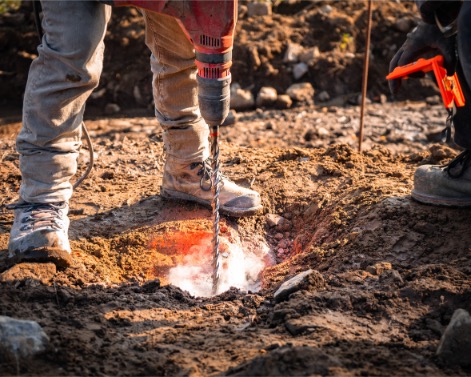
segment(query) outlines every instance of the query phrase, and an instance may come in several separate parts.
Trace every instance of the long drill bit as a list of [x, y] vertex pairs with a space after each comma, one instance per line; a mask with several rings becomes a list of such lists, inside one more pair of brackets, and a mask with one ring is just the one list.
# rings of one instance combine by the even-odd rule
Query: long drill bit
[[213, 125], [211, 134], [212, 170], [212, 191], [213, 197], [212, 204], [213, 226], [213, 237], [212, 241], [213, 253], [213, 261], [212, 290], [214, 295], [218, 293], [220, 273], [220, 264], [219, 241], [219, 219], [220, 221], [219, 212], [220, 177], [219, 156], [219, 125]]

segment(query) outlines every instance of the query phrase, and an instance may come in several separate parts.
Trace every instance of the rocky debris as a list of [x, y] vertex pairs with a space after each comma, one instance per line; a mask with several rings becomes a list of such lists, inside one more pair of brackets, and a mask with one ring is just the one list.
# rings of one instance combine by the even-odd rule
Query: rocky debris
[[56, 273], [56, 268], [55, 264], [51, 263], [21, 263], [15, 265], [9, 269], [0, 274], [0, 282], [9, 283], [14, 283], [19, 281], [23, 281], [27, 280], [40, 282], [42, 284], [48, 284], [52, 280]]
[[330, 100], [330, 96], [328, 92], [326, 91], [321, 91], [317, 97], [317, 98], [319, 102], [325, 102]]
[[275, 214], [268, 214], [264, 217], [266, 217], [266, 220], [269, 227], [274, 227], [278, 225], [284, 221], [285, 220], [282, 216]]
[[442, 337], [436, 354], [446, 363], [450, 365], [456, 365], [464, 367], [471, 366], [471, 315], [465, 310], [461, 309], [457, 309], [454, 313], [449, 324], [446, 329]]
[[375, 264], [366, 268], [366, 271], [372, 274], [373, 275], [381, 275], [384, 271], [393, 269], [392, 268], [392, 266], [390, 262], [379, 262]]
[[293, 101], [302, 102], [306, 103], [311, 104], [313, 103], [313, 99], [315, 92], [313, 87], [311, 83], [306, 82], [304, 83], [299, 83], [293, 84], [287, 89], [286, 93]]
[[320, 57], [320, 52], [318, 47], [314, 45], [314, 47], [303, 50], [299, 55], [299, 60], [304, 63], [309, 64], [307, 65], [311, 66], [315, 63], [316, 59]]
[[257, 96], [256, 103], [257, 107], [264, 107], [271, 106], [275, 103], [276, 103], [278, 96], [278, 94], [275, 88], [269, 87], [262, 87], [259, 92]]
[[274, 295], [275, 300], [278, 302], [285, 300], [291, 294], [302, 289], [319, 289], [325, 287], [325, 282], [323, 277], [318, 271], [310, 269], [299, 274], [284, 282], [277, 290]]
[[267, 1], [265, 2], [249, 2], [247, 5], [247, 14], [249, 17], [258, 16], [268, 16], [272, 14], [272, 6], [271, 2]]
[[109, 103], [105, 106], [104, 111], [106, 115], [111, 115], [119, 113], [121, 110], [120, 106], [114, 103]]
[[308, 66], [306, 63], [302, 62], [295, 64], [293, 68], [293, 76], [295, 80], [298, 80], [304, 76], [309, 70]]
[[338, 373], [338, 369], [342, 368], [342, 363], [335, 357], [329, 355], [317, 348], [306, 346], [301, 346], [295, 347], [291, 346], [278, 347], [265, 355], [257, 357], [249, 362], [239, 367], [230, 369], [226, 375], [239, 376], [285, 376], [289, 375], [293, 376], [334, 375]]
[[284, 109], [288, 109], [292, 106], [293, 102], [290, 96], [286, 94], [282, 94], [277, 97], [276, 104], [275, 104], [277, 109], [283, 110]]
[[39, 353], [43, 352], [47, 349], [49, 342], [48, 337], [38, 323], [34, 321], [20, 320], [5, 316], [0, 316], [0, 359], [5, 356], [16, 360], [29, 358]]
[[254, 97], [251, 91], [242, 89], [238, 83], [231, 84], [231, 89], [230, 108], [237, 110], [242, 110], [250, 108], [254, 106], [255, 102]]
[[408, 17], [402, 17], [395, 22], [393, 26], [399, 31], [405, 33], [410, 32], [414, 27], [416, 23], [412, 18]]
[[235, 110], [231, 109], [228, 114], [222, 125], [223, 126], [229, 126], [233, 125], [237, 123], [237, 114]]
[[295, 63], [299, 61], [299, 57], [303, 52], [304, 50], [302, 46], [296, 43], [288, 43], [283, 60], [283, 62], [288, 63]]

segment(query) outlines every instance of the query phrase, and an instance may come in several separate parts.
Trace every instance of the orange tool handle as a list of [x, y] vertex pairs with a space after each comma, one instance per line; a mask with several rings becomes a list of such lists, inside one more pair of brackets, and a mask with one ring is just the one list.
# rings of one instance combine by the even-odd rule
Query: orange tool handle
[[449, 109], [455, 105], [458, 107], [462, 107], [466, 104], [456, 72], [453, 76], [446, 76], [446, 70], [443, 66], [444, 62], [443, 56], [438, 55], [429, 59], [418, 59], [417, 61], [401, 67], [397, 67], [385, 78], [389, 80], [401, 78], [407, 79], [412, 74], [420, 71], [425, 72], [433, 71], [435, 75], [441, 94], [445, 107]]

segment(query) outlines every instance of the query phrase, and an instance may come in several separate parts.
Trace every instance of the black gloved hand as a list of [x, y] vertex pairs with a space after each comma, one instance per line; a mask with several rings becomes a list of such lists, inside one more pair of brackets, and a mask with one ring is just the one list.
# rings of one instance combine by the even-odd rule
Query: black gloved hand
[[[391, 72], [398, 66], [406, 65], [415, 61], [424, 55], [428, 53], [434, 52], [444, 57], [444, 63], [448, 76], [454, 73], [457, 59], [455, 49], [455, 37], [445, 38], [437, 26], [420, 22], [416, 28], [407, 35], [407, 39], [392, 59], [389, 66], [389, 72]], [[396, 95], [401, 85], [401, 79], [389, 80], [390, 90], [393, 95]], [[410, 77], [423, 77], [424, 74], [419, 72]]]

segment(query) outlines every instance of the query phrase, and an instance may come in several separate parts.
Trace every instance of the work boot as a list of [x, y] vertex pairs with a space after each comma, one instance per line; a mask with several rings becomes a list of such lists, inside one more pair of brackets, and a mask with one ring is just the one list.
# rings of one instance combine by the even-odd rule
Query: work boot
[[[182, 164], [168, 161], [165, 165], [164, 172], [163, 181], [161, 189], [161, 196], [168, 199], [174, 199], [185, 200], [199, 203], [211, 209], [213, 196], [211, 188], [212, 184], [211, 179], [212, 172], [210, 158], [202, 162], [196, 162], [188, 164]], [[220, 212], [229, 216], [238, 217], [253, 215], [260, 211], [262, 208], [260, 197], [256, 191], [242, 187], [229, 180], [226, 176], [221, 175], [219, 200], [220, 204]]]
[[68, 205], [66, 202], [56, 203], [34, 203], [20, 202], [8, 208], [15, 210], [15, 217], [10, 234], [10, 238], [8, 248], [9, 252], [8, 261], [12, 264], [23, 262], [51, 262], [55, 264], [59, 267], [66, 267], [70, 266], [72, 261], [68, 235], [69, 220], [67, 216], [68, 210]]
[[419, 167], [416, 171], [414, 177], [414, 188], [411, 194], [414, 199], [420, 202], [428, 204], [447, 206], [466, 207], [471, 206], [471, 169], [469, 169], [471, 161], [471, 150], [466, 150], [445, 166], [427, 165]]

